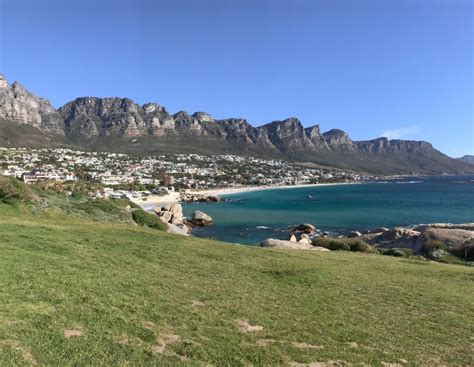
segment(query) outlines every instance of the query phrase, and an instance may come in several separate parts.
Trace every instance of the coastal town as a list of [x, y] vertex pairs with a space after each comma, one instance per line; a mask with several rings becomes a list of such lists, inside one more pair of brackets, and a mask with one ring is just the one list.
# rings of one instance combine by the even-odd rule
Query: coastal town
[[145, 157], [135, 157], [120, 153], [78, 151], [69, 149], [49, 149], [3, 148], [0, 151], [0, 175], [16, 177], [28, 184], [33, 184], [47, 181], [62, 182], [75, 182], [82, 181], [94, 184], [94, 190], [90, 190], [90, 196], [101, 198], [105, 197], [118, 198], [125, 196], [131, 199], [142, 199], [151, 195], [163, 196], [172, 193], [199, 192], [223, 189], [269, 186], [275, 187], [311, 184], [367, 181], [377, 177], [342, 170], [308, 167], [288, 161], [231, 155], [212, 155], [208, 156], [193, 154], [160, 155]]

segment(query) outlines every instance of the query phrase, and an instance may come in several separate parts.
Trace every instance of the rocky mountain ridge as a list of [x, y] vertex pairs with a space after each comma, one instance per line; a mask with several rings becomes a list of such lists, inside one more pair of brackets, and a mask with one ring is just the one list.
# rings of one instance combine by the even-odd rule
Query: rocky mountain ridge
[[464, 155], [463, 157], [457, 158], [459, 160], [467, 163], [472, 164], [474, 165], [474, 155]]
[[197, 153], [207, 154], [218, 153], [249, 154], [288, 159], [316, 164], [383, 174], [454, 173], [474, 172], [473, 168], [465, 163], [449, 158], [433, 148], [430, 143], [421, 141], [389, 140], [385, 138], [363, 141], [353, 141], [344, 131], [335, 129], [322, 133], [318, 125], [305, 128], [297, 118], [292, 117], [279, 121], [274, 121], [259, 127], [254, 127], [246, 120], [241, 118], [215, 119], [207, 112], [197, 112], [191, 115], [184, 111], [173, 114], [169, 113], [166, 108], [155, 103], [138, 104], [127, 98], [79, 97], [56, 110], [46, 99], [35, 96], [18, 82], [10, 85], [0, 73], [0, 118], [17, 124], [30, 125], [48, 136], [53, 136], [57, 142], [98, 150], [110, 150], [143, 155], [166, 152]]

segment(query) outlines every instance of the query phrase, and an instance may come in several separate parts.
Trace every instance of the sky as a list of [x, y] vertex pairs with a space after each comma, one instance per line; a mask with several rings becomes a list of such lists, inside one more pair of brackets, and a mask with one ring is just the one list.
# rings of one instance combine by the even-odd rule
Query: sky
[[445, 153], [455, 157], [474, 153], [474, 27], [474, 1], [468, 0], [232, 0], [134, 0], [61, 0], [0, 0], [0, 70], [10, 82], [18, 80], [33, 92], [49, 99], [56, 108], [79, 96], [128, 97], [139, 103], [156, 102], [172, 111], [207, 111], [216, 118], [243, 117], [255, 126], [293, 116], [299, 118], [306, 127], [319, 123], [323, 131], [335, 128], [345, 130], [355, 141], [380, 137], [426, 140]]

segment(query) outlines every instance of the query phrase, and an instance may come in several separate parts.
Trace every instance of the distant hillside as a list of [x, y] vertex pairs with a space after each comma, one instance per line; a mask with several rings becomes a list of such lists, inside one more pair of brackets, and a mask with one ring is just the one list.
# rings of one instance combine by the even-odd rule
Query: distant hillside
[[470, 164], [474, 164], [474, 156], [472, 155], [465, 155], [462, 157], [457, 159], [459, 160]]
[[[292, 117], [281, 121], [275, 121], [259, 127], [254, 127], [243, 118], [215, 119], [206, 112], [197, 112], [191, 115], [183, 111], [171, 115], [164, 107], [154, 103], [140, 105], [127, 98], [110, 98], [82, 97], [69, 102], [57, 110], [52, 107], [48, 100], [34, 96], [17, 81], [10, 86], [0, 73], [0, 119], [3, 133], [0, 144], [8, 146], [23, 146], [27, 145], [46, 146], [70, 144], [87, 149], [124, 152], [139, 155], [148, 155], [158, 153], [181, 153], [220, 154], [227, 153], [285, 159], [378, 174], [451, 174], [474, 173], [474, 167], [462, 161], [450, 158], [433, 148], [430, 143], [422, 141], [390, 140], [385, 138], [363, 141], [353, 141], [344, 131], [336, 129], [321, 133], [319, 125], [304, 128], [298, 119]], [[35, 128], [30, 133], [24, 132], [27, 126]], [[22, 127], [18, 130], [12, 129], [12, 123]]]

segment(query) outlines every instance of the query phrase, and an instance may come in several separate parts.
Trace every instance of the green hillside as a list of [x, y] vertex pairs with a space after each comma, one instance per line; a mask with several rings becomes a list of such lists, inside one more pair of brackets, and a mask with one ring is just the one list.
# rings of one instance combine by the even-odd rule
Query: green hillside
[[320, 362], [350, 364], [382, 365], [386, 363], [413, 365], [472, 365], [474, 352], [474, 269], [465, 266], [448, 265], [359, 253], [269, 250], [172, 235], [135, 225], [125, 202], [114, 204], [92, 204], [82, 199], [69, 198], [66, 205], [53, 196], [42, 195], [32, 203], [0, 203], [0, 365], [77, 366], [100, 365], [291, 365]]

